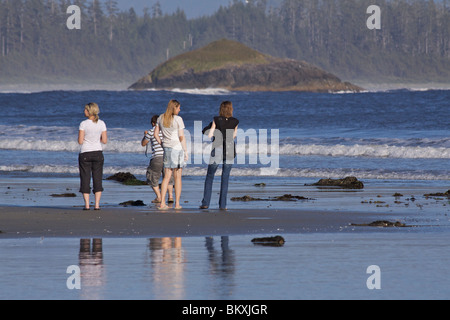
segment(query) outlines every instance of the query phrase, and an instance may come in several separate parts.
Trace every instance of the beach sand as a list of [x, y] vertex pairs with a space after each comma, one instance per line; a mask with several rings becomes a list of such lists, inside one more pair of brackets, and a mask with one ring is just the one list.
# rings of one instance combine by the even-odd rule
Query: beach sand
[[[0, 180], [0, 238], [61, 237], [137, 237], [239, 235], [250, 234], [273, 234], [324, 232], [368, 231], [381, 228], [355, 227], [350, 224], [367, 224], [378, 220], [399, 221], [409, 226], [446, 227], [450, 226], [450, 200], [442, 197], [424, 197], [426, 192], [442, 192], [448, 190], [446, 182], [431, 188], [426, 181], [417, 183], [366, 181], [364, 190], [325, 189], [304, 185], [309, 181], [284, 178], [282, 185], [277, 178], [246, 178], [234, 179], [230, 184], [229, 198], [247, 195], [256, 198], [271, 198], [285, 194], [307, 197], [312, 200], [286, 201], [228, 201], [228, 211], [217, 210], [219, 182], [214, 185], [212, 206], [207, 210], [198, 210], [202, 195], [203, 177], [183, 179], [182, 210], [159, 211], [151, 201], [155, 196], [148, 186], [125, 186], [114, 181], [105, 181], [101, 211], [83, 211], [82, 199], [78, 191], [79, 178], [29, 178], [13, 177]], [[145, 207], [124, 207], [118, 204], [130, 200], [144, 200]], [[52, 194], [74, 193], [75, 197], [53, 197]], [[405, 195], [397, 198], [392, 195], [397, 191]], [[261, 181], [266, 183], [265, 187], [254, 186]]]
[[341, 231], [350, 227], [350, 223], [364, 223], [376, 217], [370, 215], [352, 212], [338, 213], [319, 211], [304, 211], [288, 209], [248, 209], [223, 211], [219, 210], [205, 210], [185, 209], [177, 211], [172, 209], [168, 211], [160, 212], [153, 208], [107, 208], [100, 211], [84, 211], [76, 208], [0, 207], [0, 221], [1, 231], [0, 238], [57, 237], [85, 237], [89, 238], [98, 237], [137, 237], [184, 236], [263, 234], [319, 232]]

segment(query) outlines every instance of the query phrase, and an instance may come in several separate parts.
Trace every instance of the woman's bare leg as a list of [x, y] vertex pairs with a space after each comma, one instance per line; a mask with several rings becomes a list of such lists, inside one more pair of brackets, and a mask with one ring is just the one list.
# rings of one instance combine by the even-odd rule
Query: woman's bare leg
[[172, 175], [173, 171], [173, 169], [164, 168], [165, 172], [164, 178], [161, 185], [161, 201], [160, 208], [164, 208], [167, 207], [166, 202], [166, 196], [170, 179]]
[[174, 173], [175, 191], [175, 208], [181, 208], [180, 202], [182, 187], [182, 170], [180, 167], [179, 169], [175, 169], [173, 173]]

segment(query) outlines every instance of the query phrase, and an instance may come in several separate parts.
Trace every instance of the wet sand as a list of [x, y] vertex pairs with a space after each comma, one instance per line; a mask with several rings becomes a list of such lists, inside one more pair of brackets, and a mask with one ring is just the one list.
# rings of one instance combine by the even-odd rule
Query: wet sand
[[54, 207], [50, 208], [36, 207], [0, 207], [0, 238], [61, 237], [135, 237], [233, 235], [322, 232], [331, 232], [352, 230], [351, 223], [366, 223], [377, 218], [374, 214], [365, 214], [353, 212], [337, 212], [287, 209], [246, 209], [222, 211], [214, 210], [185, 209], [177, 211], [172, 209], [162, 212], [152, 208], [106, 208], [99, 211], [84, 211], [79, 208], [67, 207]]
[[[230, 184], [228, 211], [221, 211], [217, 209], [219, 183], [215, 183], [210, 210], [198, 210], [203, 190], [203, 178], [189, 177], [183, 180], [182, 204], [183, 210], [158, 211], [152, 202], [154, 195], [148, 186], [125, 186], [114, 181], [104, 180], [105, 191], [102, 198], [102, 211], [83, 211], [83, 200], [77, 192], [79, 178], [31, 178], [11, 177], [0, 180], [0, 238], [63, 237], [106, 237], [215, 236], [257, 234], [274, 234], [324, 232], [366, 232], [380, 228], [350, 226], [350, 224], [367, 224], [378, 220], [399, 221], [408, 225], [420, 225], [431, 231], [435, 226], [450, 227], [450, 200], [445, 197], [424, 197], [426, 193], [442, 192], [448, 190], [447, 182], [437, 183], [433, 186], [426, 182], [397, 182], [383, 183], [376, 181], [367, 181], [363, 190], [324, 189], [305, 185], [308, 181], [295, 178], [280, 180], [276, 178], [235, 178]], [[231, 198], [247, 195], [254, 198], [273, 198], [287, 193], [297, 196], [303, 196], [311, 200], [285, 201], [232, 201]], [[146, 205], [142, 207], [124, 207], [118, 204], [129, 200], [143, 200]], [[74, 193], [77, 197], [53, 197], [52, 194]], [[263, 187], [254, 186], [261, 181], [267, 184]], [[405, 194], [401, 197], [393, 197], [397, 193]]]

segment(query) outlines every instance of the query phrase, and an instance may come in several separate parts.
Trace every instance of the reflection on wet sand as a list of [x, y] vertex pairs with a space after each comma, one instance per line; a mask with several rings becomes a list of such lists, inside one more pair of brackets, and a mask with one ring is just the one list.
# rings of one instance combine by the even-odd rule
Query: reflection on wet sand
[[80, 239], [79, 264], [81, 275], [81, 289], [82, 287], [81, 295], [83, 299], [102, 299], [102, 290], [106, 283], [106, 275], [103, 260], [103, 244], [102, 239], [92, 239], [92, 249], [91, 246], [91, 239]]
[[[197, 283], [188, 284], [186, 272], [188, 260], [185, 251], [182, 246], [182, 238], [154, 238], [149, 240], [149, 246], [152, 271], [152, 278], [154, 294], [157, 299], [182, 299], [186, 298], [187, 285], [191, 285], [195, 286]], [[214, 295], [223, 298], [231, 296], [234, 285], [233, 282], [233, 275], [235, 271], [235, 261], [233, 251], [229, 249], [229, 237], [221, 237], [220, 250], [215, 247], [214, 237], [207, 237], [205, 240], [205, 247], [208, 253], [207, 257], [208, 267], [210, 278], [208, 290], [212, 290]], [[202, 261], [191, 261], [190, 263], [195, 264], [202, 263]], [[199, 257], [199, 255], [194, 256]]]
[[[153, 298], [160, 300], [183, 300], [193, 291], [198, 283], [194, 282], [189, 282], [188, 273], [192, 276], [192, 271], [188, 269], [198, 270], [198, 275], [202, 275], [202, 270], [208, 270], [205, 275], [208, 279], [208, 288], [201, 294], [208, 296], [209, 292], [212, 296], [222, 299], [226, 299], [232, 296], [234, 287], [235, 261], [234, 251], [229, 248], [229, 237], [223, 235], [220, 239], [220, 248], [217, 240], [212, 237], [205, 237], [206, 256], [200, 246], [191, 250], [194, 261], [188, 261], [186, 251], [182, 245], [182, 238], [178, 237], [152, 238], [148, 240], [146, 259], [148, 263], [143, 262], [150, 274], [149, 282]], [[108, 294], [105, 291], [108, 286], [106, 272], [106, 265], [103, 258], [103, 239], [80, 239], [79, 264], [81, 275], [81, 299], [101, 299]], [[119, 264], [129, 262], [120, 260]], [[129, 283], [129, 287], [133, 287], [133, 283]], [[109, 255], [114, 257], [114, 251]], [[113, 270], [114, 266], [107, 268]]]
[[156, 299], [167, 300], [176, 299], [174, 300], [184, 299], [185, 295], [184, 277], [186, 260], [184, 251], [182, 248], [182, 242], [181, 238], [169, 238], [157, 238], [149, 239], [149, 246], [150, 253], [153, 288]]
[[235, 259], [234, 252], [229, 247], [229, 236], [221, 236], [221, 253], [214, 246], [214, 237], [209, 237], [205, 238], [205, 246], [208, 252], [209, 268], [209, 273], [211, 276], [211, 287], [218, 299], [224, 299], [229, 298], [232, 294], [234, 286], [233, 276], [235, 272]]

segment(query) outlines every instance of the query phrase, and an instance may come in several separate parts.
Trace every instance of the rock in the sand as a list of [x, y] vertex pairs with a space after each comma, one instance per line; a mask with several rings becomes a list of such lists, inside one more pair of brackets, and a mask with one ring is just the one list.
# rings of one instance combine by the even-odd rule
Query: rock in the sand
[[112, 180], [117, 181], [125, 185], [144, 185], [148, 184], [145, 181], [139, 180], [132, 174], [129, 172], [119, 172], [105, 179], [108, 180]]
[[381, 220], [383, 221], [375, 221], [368, 224], [350, 224], [353, 226], [362, 226], [379, 227], [407, 227], [405, 224], [398, 221], [394, 222], [388, 221]]
[[355, 177], [351, 176], [352, 177], [346, 177], [342, 179], [322, 179], [311, 185], [314, 186], [330, 186], [339, 187], [347, 189], [362, 189], [364, 188], [364, 184]]
[[76, 194], [74, 193], [65, 193], [61, 194], [52, 194], [51, 197], [76, 197]]
[[128, 206], [146, 206], [144, 202], [142, 200], [138, 200], [134, 201], [135, 200], [128, 200], [130, 201], [123, 202], [118, 205], [125, 206], [125, 207]]
[[271, 237], [255, 238], [251, 240], [251, 242], [258, 245], [271, 246], [283, 246], [285, 242], [285, 239], [281, 236], [278, 235], [278, 236]]

